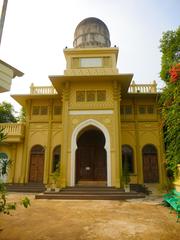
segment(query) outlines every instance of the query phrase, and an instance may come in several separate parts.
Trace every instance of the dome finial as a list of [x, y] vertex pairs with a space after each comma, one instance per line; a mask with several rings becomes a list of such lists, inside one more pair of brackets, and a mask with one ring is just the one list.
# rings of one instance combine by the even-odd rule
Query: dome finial
[[74, 35], [74, 39], [73, 46], [76, 48], [91, 48], [106, 47], [110, 47], [111, 43], [110, 40], [110, 36], [109, 31], [105, 23], [99, 19], [98, 18], [90, 17], [91, 18], [87, 18], [82, 21], [77, 25]]

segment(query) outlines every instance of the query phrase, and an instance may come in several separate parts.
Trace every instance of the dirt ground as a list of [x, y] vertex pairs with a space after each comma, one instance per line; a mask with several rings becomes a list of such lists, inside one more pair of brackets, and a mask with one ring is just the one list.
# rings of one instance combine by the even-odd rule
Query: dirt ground
[[[19, 205], [18, 204], [17, 210], [12, 212], [10, 216], [0, 214], [0, 227], [3, 231], [0, 231], [0, 240], [125, 240], [129, 239], [134, 240], [180, 240], [180, 221], [176, 224], [176, 216], [174, 213], [170, 214], [169, 209], [160, 205], [161, 199], [152, 196], [145, 199], [124, 201], [82, 200], [84, 201], [76, 200], [35, 200], [33, 195], [27, 195], [31, 200], [31, 207], [26, 209]], [[19, 201], [23, 198], [23, 194], [15, 194], [11, 193], [7, 198], [11, 201]]]

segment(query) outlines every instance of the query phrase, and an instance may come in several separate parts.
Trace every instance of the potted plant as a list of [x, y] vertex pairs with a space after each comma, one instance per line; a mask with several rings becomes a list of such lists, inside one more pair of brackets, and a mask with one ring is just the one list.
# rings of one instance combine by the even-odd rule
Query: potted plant
[[47, 183], [45, 186], [46, 186], [46, 192], [51, 192], [51, 183]]
[[50, 176], [52, 181], [52, 187], [57, 193], [59, 190], [59, 186], [60, 178], [60, 174], [58, 170], [54, 171]]
[[130, 192], [130, 179], [129, 168], [128, 163], [125, 159], [123, 169], [123, 183], [125, 192]]

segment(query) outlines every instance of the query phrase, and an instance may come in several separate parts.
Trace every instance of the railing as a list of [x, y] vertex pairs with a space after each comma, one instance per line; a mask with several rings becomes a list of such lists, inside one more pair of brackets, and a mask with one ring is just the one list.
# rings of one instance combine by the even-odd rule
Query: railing
[[8, 138], [9, 135], [13, 136], [12, 135], [14, 136], [19, 135], [24, 135], [24, 124], [22, 123], [0, 123], [0, 129], [4, 129], [3, 133], [4, 131], [5, 135], [6, 133]]
[[35, 87], [34, 84], [31, 84], [30, 89], [30, 94], [35, 95], [48, 95], [57, 94], [57, 92], [53, 86], [41, 86]]
[[131, 93], [157, 93], [157, 85], [156, 81], [152, 81], [154, 82], [151, 84], [135, 84], [135, 82], [133, 81], [129, 88], [128, 92]]

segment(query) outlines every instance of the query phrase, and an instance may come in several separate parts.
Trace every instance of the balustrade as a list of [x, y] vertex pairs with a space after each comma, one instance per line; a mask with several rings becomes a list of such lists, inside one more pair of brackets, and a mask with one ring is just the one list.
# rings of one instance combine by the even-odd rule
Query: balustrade
[[152, 84], [135, 84], [135, 82], [133, 81], [129, 88], [129, 93], [157, 93], [157, 85], [155, 81], [154, 80]]
[[14, 135], [24, 135], [24, 124], [22, 123], [0, 123], [0, 129], [4, 129], [3, 133], [4, 132], [6, 135], [7, 133], [7, 137], [11, 135], [11, 136]]
[[34, 84], [31, 84], [30, 89], [30, 94], [35, 95], [48, 95], [57, 94], [57, 92], [53, 86], [34, 86]]

